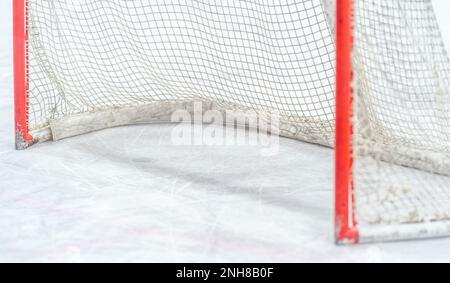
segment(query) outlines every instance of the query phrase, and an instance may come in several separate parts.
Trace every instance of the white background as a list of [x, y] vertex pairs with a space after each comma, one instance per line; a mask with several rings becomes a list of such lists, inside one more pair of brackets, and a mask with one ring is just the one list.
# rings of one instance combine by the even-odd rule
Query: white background
[[[383, 262], [388, 261], [450, 261], [450, 239], [443, 239], [342, 247], [333, 245], [333, 150], [282, 138], [280, 153], [272, 157], [262, 157], [257, 148], [241, 147], [171, 147], [169, 126], [140, 126], [112, 129], [54, 143], [41, 144], [26, 151], [14, 151], [12, 67], [12, 9], [10, 0], [2, 0], [0, 4], [0, 261], [200, 261], [217, 262], [274, 261], [278, 262], [331, 261]], [[450, 0], [434, 0], [446, 44], [450, 48]]]

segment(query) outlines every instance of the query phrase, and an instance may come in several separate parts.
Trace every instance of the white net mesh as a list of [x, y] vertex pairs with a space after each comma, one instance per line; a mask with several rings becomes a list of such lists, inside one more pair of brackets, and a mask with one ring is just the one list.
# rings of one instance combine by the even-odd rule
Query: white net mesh
[[[358, 221], [362, 224], [430, 223], [450, 218], [450, 64], [442, 40], [431, 2], [424, 0], [379, 0], [375, 1], [355, 1], [355, 32], [356, 44], [354, 52], [357, 83], [356, 114], [355, 165], [356, 209]], [[428, 237], [429, 233], [424, 225], [419, 232]], [[443, 233], [450, 232], [449, 226], [443, 225]], [[391, 233], [388, 237], [395, 238], [395, 229]]]
[[[130, 0], [124, 1], [90, 0], [30, 0], [30, 68], [30, 128], [36, 133], [61, 120], [85, 114], [176, 101], [198, 101], [213, 102], [226, 107], [255, 110], [261, 113], [272, 111], [280, 113], [285, 135], [329, 146], [333, 145], [335, 61], [333, 0], [224, 0], [220, 1], [198, 0]], [[356, 0], [356, 44], [354, 59], [356, 67], [357, 87], [355, 127], [355, 147], [356, 216], [361, 225], [401, 224], [448, 220], [450, 216], [450, 72], [449, 65], [430, 0]]]
[[[334, 113], [334, 45], [320, 1], [263, 0], [255, 1], [241, 1], [227, 0], [215, 2], [204, 0], [105, 1], [101, 0], [65, 1], [30, 0], [31, 71], [30, 123], [33, 131], [47, 125], [49, 121], [79, 113], [92, 112], [110, 108], [148, 104], [158, 101], [189, 100], [214, 101], [260, 112], [278, 110], [283, 120], [295, 124], [305, 124], [297, 129], [295, 134], [307, 139], [314, 132], [322, 144], [332, 145], [332, 140]], [[320, 121], [322, 129], [306, 124]]]

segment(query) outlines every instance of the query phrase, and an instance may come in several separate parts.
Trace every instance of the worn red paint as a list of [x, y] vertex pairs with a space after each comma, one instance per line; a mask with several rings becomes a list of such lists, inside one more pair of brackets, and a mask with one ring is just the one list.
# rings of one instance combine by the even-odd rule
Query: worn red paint
[[337, 0], [337, 16], [336, 31], [337, 35], [336, 44], [337, 48], [336, 55], [337, 60], [336, 81], [336, 150], [335, 173], [336, 182], [335, 187], [335, 211], [336, 241], [339, 243], [357, 243], [359, 238], [359, 234], [355, 217], [354, 208], [355, 202], [354, 193], [353, 170], [353, 127], [352, 123], [353, 111], [353, 97], [352, 82], [353, 78], [352, 57], [352, 53], [354, 41], [353, 28], [354, 30], [354, 0]]

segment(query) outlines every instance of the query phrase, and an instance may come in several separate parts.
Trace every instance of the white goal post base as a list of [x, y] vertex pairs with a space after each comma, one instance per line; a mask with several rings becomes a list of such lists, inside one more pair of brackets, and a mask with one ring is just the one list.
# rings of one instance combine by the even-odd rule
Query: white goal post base
[[[428, 239], [448, 237], [450, 234], [450, 221], [445, 221], [443, 222], [431, 222], [424, 225], [421, 223], [413, 223], [401, 225], [393, 227], [392, 225], [359, 225], [359, 238], [358, 243], [362, 244], [369, 243], [386, 242]], [[355, 243], [353, 241], [349, 241], [348, 243]], [[347, 243], [346, 241], [344, 239], [343, 244]]]
[[[315, 128], [324, 127], [323, 121], [315, 121], [311, 119], [307, 119], [294, 125], [288, 121], [279, 120], [279, 114], [275, 112], [260, 112], [258, 113], [251, 109], [244, 109], [235, 105], [210, 101], [192, 100], [187, 101], [165, 101], [155, 102], [145, 105], [126, 107], [120, 107], [93, 112], [69, 116], [56, 120], [50, 120], [48, 126], [42, 129], [30, 133], [34, 139], [32, 144], [50, 141], [58, 141], [64, 139], [110, 128], [130, 125], [145, 124], [163, 124], [193, 122], [207, 124], [215, 123], [212, 121], [194, 121], [195, 117], [203, 118], [208, 111], [218, 111], [224, 119], [222, 125], [229, 127], [243, 126], [246, 129], [257, 129], [258, 124], [249, 123], [248, 120], [256, 118], [266, 125], [270, 127], [271, 123], [276, 123], [276, 127], [271, 132], [270, 128], [266, 129], [268, 134], [276, 134], [283, 137], [306, 141], [310, 143], [319, 144], [323, 143], [323, 137], [318, 134], [308, 133], [308, 136], [301, 132], [303, 128]], [[192, 120], [184, 121], [174, 121], [174, 114], [179, 111], [184, 111], [189, 114]], [[31, 144], [22, 142], [19, 146], [22, 149], [28, 148]], [[226, 119], [227, 115], [232, 115], [231, 120]]]

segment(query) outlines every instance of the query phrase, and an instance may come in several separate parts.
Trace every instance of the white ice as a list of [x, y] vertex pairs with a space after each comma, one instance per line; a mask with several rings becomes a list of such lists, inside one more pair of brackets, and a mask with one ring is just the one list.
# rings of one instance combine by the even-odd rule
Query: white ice
[[[0, 262], [7, 262], [119, 262], [204, 262], [311, 262], [359, 262], [450, 261], [450, 239], [441, 239], [355, 246], [338, 247], [333, 244], [333, 150], [288, 139], [281, 139], [279, 154], [269, 157], [262, 156], [259, 148], [247, 146], [173, 146], [170, 141], [171, 126], [157, 125], [136, 126], [112, 129], [52, 143], [44, 143], [25, 151], [14, 151], [11, 1], [0, 1]], [[450, 32], [446, 33], [450, 1], [435, 0], [445, 38], [450, 48]]]

